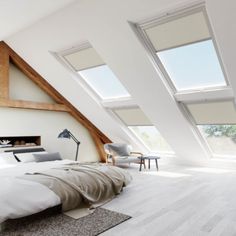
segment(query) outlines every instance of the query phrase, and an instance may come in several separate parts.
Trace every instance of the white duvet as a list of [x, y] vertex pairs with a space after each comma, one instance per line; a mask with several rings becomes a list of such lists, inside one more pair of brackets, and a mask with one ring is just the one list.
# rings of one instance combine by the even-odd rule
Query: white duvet
[[29, 172], [43, 171], [53, 167], [57, 167], [61, 165], [73, 162], [69, 160], [62, 160], [60, 161], [56, 161], [36, 163], [21, 163], [14, 165], [0, 165], [0, 223], [1, 223], [8, 219], [13, 219], [37, 213], [50, 207], [56, 206], [61, 203], [60, 199], [55, 193], [45, 186], [35, 182], [30, 181], [17, 178], [17, 177]]

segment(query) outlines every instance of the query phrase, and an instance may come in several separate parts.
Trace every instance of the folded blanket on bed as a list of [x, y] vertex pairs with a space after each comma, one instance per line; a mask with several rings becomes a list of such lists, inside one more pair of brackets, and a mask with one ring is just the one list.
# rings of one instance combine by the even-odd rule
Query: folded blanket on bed
[[46, 186], [56, 193], [60, 198], [62, 203], [62, 207], [64, 211], [70, 210], [79, 206], [82, 201], [93, 207], [104, 204], [106, 202], [112, 199], [113, 197], [121, 192], [123, 187], [127, 185], [131, 180], [131, 175], [126, 171], [122, 169], [117, 167], [98, 164], [90, 165], [73, 164], [69, 165], [65, 165], [59, 168], [53, 168], [49, 170], [40, 172], [28, 173], [20, 178], [28, 180], [37, 182]]

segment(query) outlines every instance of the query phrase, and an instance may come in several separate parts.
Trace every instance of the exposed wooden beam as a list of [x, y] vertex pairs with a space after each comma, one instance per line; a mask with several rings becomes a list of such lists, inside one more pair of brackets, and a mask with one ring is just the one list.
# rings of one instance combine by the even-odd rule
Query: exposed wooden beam
[[93, 139], [99, 155], [100, 157], [101, 162], [105, 162], [107, 161], [106, 154], [103, 147], [104, 144], [100, 137], [96, 134], [92, 132], [90, 132], [91, 135]]
[[9, 54], [10, 58], [11, 61], [30, 79], [39, 87], [44, 91], [53, 99], [58, 103], [65, 105], [67, 108], [69, 113], [80, 123], [86, 128], [87, 128], [91, 135], [93, 139], [96, 146], [98, 152], [102, 161], [105, 161], [105, 153], [103, 149], [103, 144], [110, 142], [112, 141], [95, 126], [81, 113], [64, 97], [52, 86], [39, 74], [13, 50], [4, 42], [1, 42], [5, 47]]
[[3, 42], [0, 42], [0, 98], [8, 98], [9, 96], [9, 57], [8, 50], [5, 46]]
[[61, 104], [55, 104], [36, 102], [20, 100], [12, 100], [8, 99], [0, 98], [0, 106], [3, 107], [19, 108], [26, 109], [44, 110], [53, 111], [57, 111], [68, 112], [69, 110], [65, 105]]

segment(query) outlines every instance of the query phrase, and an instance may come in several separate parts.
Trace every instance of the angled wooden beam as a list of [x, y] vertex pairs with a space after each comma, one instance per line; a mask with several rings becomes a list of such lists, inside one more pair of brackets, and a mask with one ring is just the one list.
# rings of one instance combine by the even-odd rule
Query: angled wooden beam
[[57, 111], [68, 112], [69, 110], [65, 105], [59, 104], [52, 104], [48, 103], [36, 102], [20, 100], [12, 100], [8, 99], [0, 98], [0, 106], [3, 107], [19, 108], [26, 109], [44, 110], [51, 111]]
[[102, 161], [105, 161], [105, 157], [106, 155], [103, 148], [103, 144], [110, 142], [112, 141], [95, 126], [81, 113], [64, 97], [53, 87], [39, 74], [26, 62], [13, 50], [4, 42], [0, 42], [5, 47], [9, 54], [10, 60], [30, 79], [39, 87], [44, 91], [53, 99], [54, 99], [57, 103], [62, 104], [66, 107], [67, 107], [69, 113], [80, 123], [86, 128], [87, 128], [91, 135], [93, 139], [100, 157]]
[[100, 137], [96, 134], [92, 132], [90, 132], [90, 134], [92, 137], [96, 147], [99, 155], [100, 157], [101, 162], [105, 162], [107, 161], [106, 154], [103, 147], [104, 145], [104, 144]]
[[8, 50], [5, 46], [3, 42], [0, 42], [0, 98], [8, 98], [9, 96], [9, 57]]

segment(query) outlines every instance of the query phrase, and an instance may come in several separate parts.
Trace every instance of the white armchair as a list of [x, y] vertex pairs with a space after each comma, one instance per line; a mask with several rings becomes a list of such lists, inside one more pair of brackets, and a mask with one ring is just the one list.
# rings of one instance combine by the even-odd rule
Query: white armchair
[[[108, 143], [104, 145], [104, 149], [107, 154], [107, 162], [112, 162], [113, 165], [121, 164], [126, 163], [130, 164], [131, 163], [135, 163], [140, 164], [141, 160], [142, 159], [140, 159], [143, 154], [140, 152], [132, 152], [132, 146], [124, 143]], [[145, 163], [143, 163], [144, 165], [145, 168]]]

